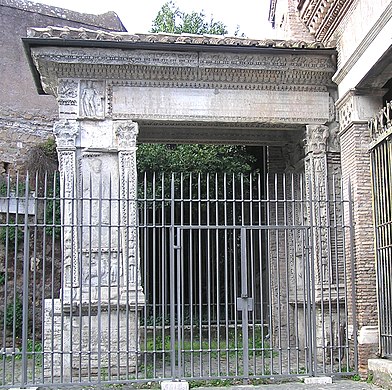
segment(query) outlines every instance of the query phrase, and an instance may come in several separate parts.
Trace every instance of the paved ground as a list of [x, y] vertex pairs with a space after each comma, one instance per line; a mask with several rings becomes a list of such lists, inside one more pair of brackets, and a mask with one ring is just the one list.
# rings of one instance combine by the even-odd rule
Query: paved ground
[[297, 390], [306, 390], [310, 389], [314, 390], [318, 389], [319, 390], [366, 390], [373, 389], [371, 390], [381, 389], [381, 388], [371, 384], [365, 382], [361, 382], [349, 380], [337, 380], [330, 384], [323, 385], [317, 384], [307, 385], [303, 383], [297, 382], [293, 382], [281, 384], [268, 384], [256, 386], [237, 386], [222, 388], [216, 387], [212, 387], [198, 388], [198, 390], [221, 390], [225, 389], [230, 390]]

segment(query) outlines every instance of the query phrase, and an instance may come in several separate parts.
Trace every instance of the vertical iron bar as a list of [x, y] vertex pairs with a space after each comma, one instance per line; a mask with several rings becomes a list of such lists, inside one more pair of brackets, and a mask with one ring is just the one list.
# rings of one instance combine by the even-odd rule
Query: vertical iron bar
[[[26, 387], [28, 382], [28, 358], [27, 353], [28, 331], [28, 322], [29, 290], [29, 226], [28, 222], [29, 214], [28, 216], [29, 188], [29, 175], [27, 172], [25, 183], [25, 188], [24, 199], [25, 203], [24, 222], [24, 234], [23, 241], [24, 239], [23, 274], [23, 312], [22, 335], [22, 372], [21, 383], [22, 387]], [[15, 239], [17, 239], [17, 227], [15, 230]]]
[[175, 237], [174, 239], [175, 231], [174, 227], [175, 223], [175, 189], [174, 184], [175, 176], [172, 172], [170, 184], [171, 192], [171, 206], [170, 210], [171, 214], [170, 223], [170, 276], [171, 280], [170, 287], [170, 345], [171, 367], [171, 375], [172, 379], [175, 379], [177, 375], [176, 365], [175, 342], [176, 335], [175, 322], [176, 309], [175, 306], [176, 289], [175, 284]]
[[310, 176], [308, 184], [309, 194], [309, 214], [310, 236], [310, 264], [308, 276], [309, 290], [308, 302], [309, 320], [308, 326], [309, 332], [310, 375], [314, 376], [317, 371], [317, 353], [316, 324], [316, 315], [315, 292], [315, 268], [314, 264], [315, 260], [315, 242], [314, 231], [316, 227], [314, 220], [314, 206], [312, 178]]
[[[270, 351], [269, 355], [270, 359], [270, 370], [272, 374], [274, 371], [274, 365], [275, 333], [273, 327], [273, 310], [272, 305], [273, 297], [272, 274], [273, 266], [272, 268], [271, 249], [271, 243], [272, 239], [271, 234], [271, 230], [267, 228], [266, 247], [266, 275], [268, 287], [267, 295], [268, 301], [268, 331], [270, 346]], [[270, 182], [270, 175], [268, 172], [266, 175], [266, 225], [268, 228], [271, 224], [271, 196], [270, 185], [273, 185]]]
[[[220, 273], [220, 263], [219, 240], [220, 242], [219, 236], [220, 232], [218, 228], [216, 228], [215, 239], [215, 243], [216, 251], [215, 255], [216, 267], [216, 320], [217, 328], [216, 339], [217, 359], [216, 357], [217, 365], [217, 370], [216, 375], [221, 376], [221, 364], [220, 341]], [[215, 223], [217, 226], [220, 225], [219, 216], [219, 197], [218, 176], [219, 175], [215, 174]]]
[[289, 227], [288, 212], [288, 208], [287, 185], [287, 176], [284, 172], [282, 180], [283, 200], [283, 223], [286, 227], [284, 229], [284, 246], [285, 268], [285, 291], [286, 295], [285, 299], [286, 309], [286, 342], [287, 364], [287, 374], [290, 374], [291, 366], [290, 353], [290, 294], [289, 287], [290, 289], [289, 270], [289, 253], [290, 251], [289, 244], [288, 225]]
[[247, 251], [246, 232], [246, 228], [241, 228], [241, 286], [242, 310], [242, 327], [243, 349], [243, 376], [245, 380], [249, 378], [249, 349], [248, 326], [248, 309], [247, 304], [248, 298], [248, 292], [247, 279], [248, 275], [247, 258]]
[[[212, 375], [211, 370], [212, 365], [211, 358], [211, 305], [211, 245], [211, 231], [209, 228], [206, 230], [207, 238], [207, 291], [207, 311], [208, 331], [208, 371], [210, 377]], [[209, 226], [210, 224], [210, 176], [207, 172], [206, 179], [206, 225]]]
[[[182, 289], [183, 281], [183, 259], [181, 247], [183, 230], [180, 228], [176, 228], [176, 242], [175, 246], [176, 252], [176, 286], [177, 308], [177, 345], [178, 375], [178, 379], [183, 377], [182, 350], [183, 346], [182, 345], [184, 326], [184, 319], [182, 313], [182, 295], [183, 287]], [[182, 215], [182, 209], [181, 211], [181, 217]]]
[[358, 370], [358, 357], [357, 332], [356, 307], [355, 275], [354, 252], [354, 243], [353, 220], [353, 209], [351, 189], [351, 182], [349, 178], [348, 183], [348, 192], [349, 214], [349, 226], [348, 226], [350, 234], [350, 246], [351, 270], [352, 302], [353, 328], [354, 346], [354, 368], [357, 373]]
[[224, 173], [223, 180], [223, 206], [224, 218], [223, 222], [225, 227], [224, 232], [224, 275], [225, 297], [225, 349], [226, 371], [226, 375], [229, 375], [230, 368], [229, 359], [229, 315], [230, 311], [229, 307], [230, 303], [229, 299], [229, 268], [228, 261], [229, 263], [228, 252], [228, 233], [227, 226], [228, 210], [227, 206], [228, 202], [227, 193], [227, 175], [228, 174]]

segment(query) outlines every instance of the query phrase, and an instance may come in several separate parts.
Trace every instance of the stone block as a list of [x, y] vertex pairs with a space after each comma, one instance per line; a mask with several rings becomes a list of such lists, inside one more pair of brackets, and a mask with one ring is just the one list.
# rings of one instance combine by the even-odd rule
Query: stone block
[[382, 387], [386, 389], [392, 389], [392, 361], [385, 359], [368, 359], [368, 369], [369, 373], [373, 378], [373, 383]]
[[307, 386], [307, 384], [312, 385], [319, 385], [332, 384], [332, 378], [330, 377], [308, 377], [304, 379], [304, 382]]
[[44, 364], [44, 372], [46, 377], [68, 377], [77, 375], [96, 374], [101, 370], [110, 371], [114, 376], [135, 371], [139, 347], [137, 316], [134, 308], [120, 307], [120, 311], [116, 306], [109, 306], [103, 302], [99, 307], [90, 305], [82, 305], [82, 307], [75, 307], [71, 314], [68, 305], [62, 305], [60, 299], [52, 300], [48, 299], [45, 303]]
[[181, 381], [162, 381], [161, 384], [161, 390], [189, 390], [189, 383], [186, 381]]

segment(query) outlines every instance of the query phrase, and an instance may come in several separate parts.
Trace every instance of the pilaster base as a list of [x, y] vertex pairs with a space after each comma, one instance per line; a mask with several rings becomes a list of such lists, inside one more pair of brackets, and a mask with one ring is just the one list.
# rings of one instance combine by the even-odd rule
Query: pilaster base
[[99, 306], [85, 305], [69, 310], [69, 306], [62, 305], [60, 299], [53, 300], [47, 299], [45, 303], [45, 326], [43, 343], [44, 347], [44, 376], [51, 378], [66, 378], [84, 376], [97, 376], [99, 372], [117, 375], [135, 372], [139, 346], [139, 338], [137, 318], [135, 305], [121, 306], [117, 307], [103, 303]]

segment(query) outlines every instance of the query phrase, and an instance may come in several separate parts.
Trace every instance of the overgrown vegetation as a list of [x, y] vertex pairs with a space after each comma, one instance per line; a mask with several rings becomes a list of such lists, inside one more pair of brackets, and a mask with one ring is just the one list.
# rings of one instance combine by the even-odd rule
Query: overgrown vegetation
[[13, 301], [9, 302], [6, 306], [4, 316], [5, 314], [5, 321], [6, 329], [12, 333], [15, 328], [14, 336], [20, 337], [22, 333], [23, 323], [23, 304], [18, 294]]
[[41, 181], [44, 180], [45, 174], [49, 174], [52, 178], [53, 173], [58, 170], [58, 158], [57, 154], [56, 145], [54, 138], [50, 138], [45, 141], [37, 145], [30, 149], [28, 157], [25, 166], [27, 171], [32, 175], [38, 174], [39, 178], [41, 178]]

